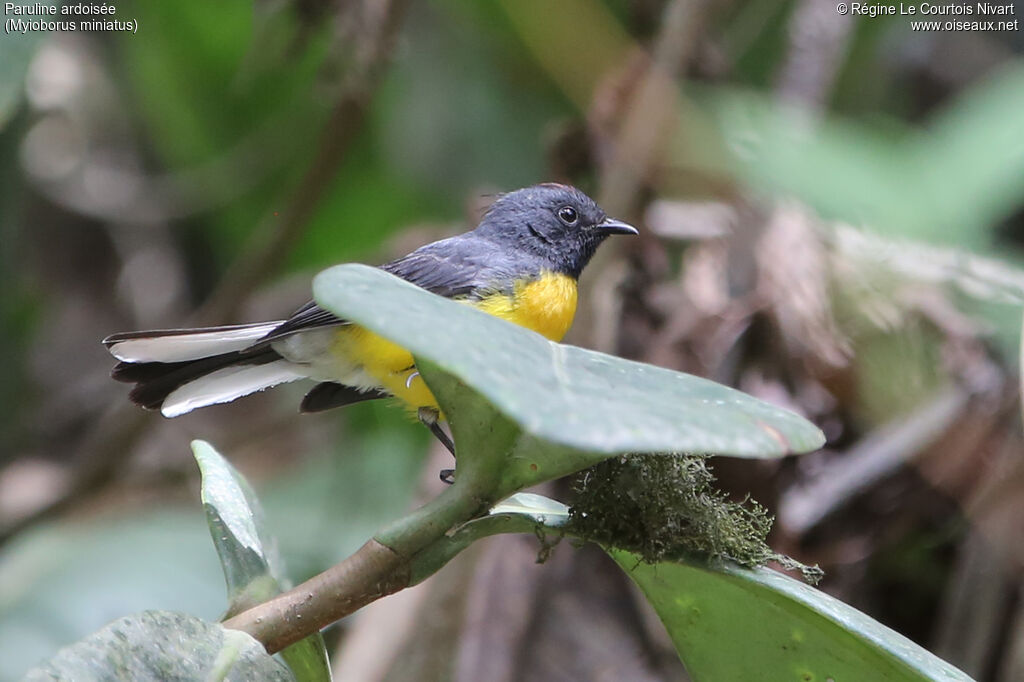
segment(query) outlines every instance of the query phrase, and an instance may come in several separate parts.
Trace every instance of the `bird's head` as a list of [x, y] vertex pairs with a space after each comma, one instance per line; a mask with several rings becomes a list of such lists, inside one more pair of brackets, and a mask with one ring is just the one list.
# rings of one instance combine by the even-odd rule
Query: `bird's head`
[[615, 234], [639, 234], [635, 227], [608, 217], [592, 199], [576, 188], [559, 184], [549, 183], [529, 187], [502, 195], [490, 208], [476, 231], [479, 235], [508, 248], [526, 252], [545, 260], [547, 269], [577, 277], [590, 260], [599, 245], [609, 236]]

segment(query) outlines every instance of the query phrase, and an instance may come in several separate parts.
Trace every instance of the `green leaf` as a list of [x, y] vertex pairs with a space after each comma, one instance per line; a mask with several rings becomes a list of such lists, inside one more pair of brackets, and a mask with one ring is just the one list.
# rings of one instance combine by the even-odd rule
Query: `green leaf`
[[[191, 445], [202, 474], [202, 497], [212, 537], [222, 564], [228, 589], [229, 606], [226, 618], [269, 599], [282, 591], [282, 584], [287, 584], [274, 541], [264, 529], [263, 513], [255, 496], [245, 479], [206, 441], [196, 440]], [[325, 646], [321, 635], [316, 633], [284, 649], [281, 654], [299, 682], [329, 681], [331, 677]]]
[[912, 129], [896, 125], [886, 129], [832, 118], [821, 122], [765, 96], [719, 90], [709, 97], [729, 148], [733, 150], [738, 171], [752, 183], [778, 194], [795, 195], [827, 217], [864, 224], [887, 234], [975, 248], [991, 247], [989, 227], [1021, 206], [1024, 189], [1024, 123], [1018, 113], [1024, 105], [1024, 68], [1017, 64], [972, 89], [932, 120], [926, 129]]
[[63, 649], [46, 663], [30, 671], [25, 678], [28, 682], [59, 680], [122, 680], [136, 682], [175, 680], [239, 680], [290, 681], [294, 679], [287, 669], [267, 653], [259, 642], [246, 633], [226, 629], [218, 624], [206, 622], [192, 616], [164, 611], [149, 611], [122, 618], [77, 643]]
[[717, 569], [677, 563], [645, 564], [631, 553], [611, 549], [609, 553], [640, 587], [664, 623], [693, 681], [787, 679], [817, 682], [852, 680], [903, 681], [938, 680], [970, 680], [966, 674], [857, 610], [805, 584], [768, 569], [748, 570], [729, 566]]
[[201, 495], [209, 526], [224, 572], [227, 585], [229, 606], [227, 615], [231, 616], [266, 600], [280, 592], [281, 588], [276, 576], [282, 575], [274, 541], [265, 535], [262, 511], [250, 487], [241, 475], [208, 442], [197, 440], [192, 442], [192, 448], [202, 475]]
[[352, 264], [333, 267], [319, 274], [313, 283], [316, 301], [339, 316], [360, 324], [411, 350], [434, 393], [452, 393], [439, 383], [439, 374], [447, 374], [476, 393], [540, 445], [548, 444], [582, 453], [581, 462], [632, 452], [664, 453], [681, 451], [758, 458], [773, 457], [816, 449], [824, 443], [823, 433], [801, 417], [705, 379], [570, 346], [553, 343], [539, 335], [459, 303], [432, 294], [376, 268]]

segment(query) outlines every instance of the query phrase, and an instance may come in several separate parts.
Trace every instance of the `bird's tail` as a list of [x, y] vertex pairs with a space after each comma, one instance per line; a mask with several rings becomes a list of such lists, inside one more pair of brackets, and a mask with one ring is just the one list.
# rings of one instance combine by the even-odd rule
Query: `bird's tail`
[[261, 345], [257, 343], [282, 322], [272, 322], [211, 328], [145, 331], [116, 334], [104, 339], [105, 346], [119, 361], [112, 373], [113, 379], [136, 384], [130, 394], [131, 400], [148, 409], [159, 409], [165, 417], [179, 416], [197, 408], [231, 401], [248, 394], [305, 377], [300, 368], [284, 359], [268, 345]]

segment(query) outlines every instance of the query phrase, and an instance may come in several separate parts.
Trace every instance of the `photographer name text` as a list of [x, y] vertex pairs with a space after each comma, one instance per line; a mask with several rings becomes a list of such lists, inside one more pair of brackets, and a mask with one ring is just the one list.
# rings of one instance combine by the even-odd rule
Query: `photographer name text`
[[911, 28], [915, 31], [1019, 31], [1019, 19], [1015, 18], [1015, 3], [999, 4], [986, 2], [958, 5], [945, 5], [926, 2], [917, 3], [875, 4], [860, 2], [840, 2], [835, 8], [840, 15], [862, 16], [871, 18], [889, 16], [915, 17], [928, 20], [911, 21]]

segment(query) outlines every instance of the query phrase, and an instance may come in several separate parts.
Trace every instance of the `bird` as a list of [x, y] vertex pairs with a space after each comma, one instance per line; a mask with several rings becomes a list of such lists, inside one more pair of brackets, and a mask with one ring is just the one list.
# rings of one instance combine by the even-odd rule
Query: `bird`
[[[112, 379], [135, 384], [128, 397], [136, 404], [171, 418], [211, 405], [223, 403], [281, 384], [308, 378], [318, 382], [301, 401], [300, 412], [318, 412], [372, 399], [394, 398], [408, 407], [454, 455], [454, 444], [438, 423], [444, 418], [438, 403], [418, 373], [411, 353], [400, 346], [309, 301], [284, 320], [201, 328], [150, 330], [111, 334], [101, 342], [118, 361], [112, 372]], [[637, 235], [636, 227], [607, 216], [594, 200], [575, 187], [549, 182], [502, 194], [492, 203], [475, 229], [419, 248], [379, 268], [435, 294], [467, 304], [538, 333], [557, 343], [571, 327], [577, 306], [578, 278], [600, 245], [611, 235]]]

